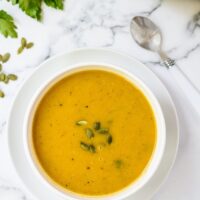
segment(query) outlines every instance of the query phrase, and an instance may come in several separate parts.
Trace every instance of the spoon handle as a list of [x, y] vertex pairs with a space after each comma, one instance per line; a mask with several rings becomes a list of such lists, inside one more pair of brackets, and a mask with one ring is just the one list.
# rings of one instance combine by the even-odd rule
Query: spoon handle
[[170, 73], [178, 84], [179, 86], [185, 94], [188, 99], [191, 103], [191, 104], [198, 114], [200, 114], [200, 93], [199, 89], [195, 86], [187, 76], [180, 68], [178, 65], [175, 66], [169, 69], [169, 71]]
[[164, 52], [160, 51], [158, 52], [162, 61], [162, 64], [168, 68], [169, 70], [169, 71], [176, 81], [191, 103], [192, 105], [198, 113], [199, 115], [200, 113], [200, 91], [191, 81], [188, 77], [175, 62], [175, 60], [170, 59]]
[[162, 63], [165, 67], [170, 68], [175, 65], [175, 60], [174, 60], [170, 58], [162, 51], [158, 51], [158, 53], [162, 61]]

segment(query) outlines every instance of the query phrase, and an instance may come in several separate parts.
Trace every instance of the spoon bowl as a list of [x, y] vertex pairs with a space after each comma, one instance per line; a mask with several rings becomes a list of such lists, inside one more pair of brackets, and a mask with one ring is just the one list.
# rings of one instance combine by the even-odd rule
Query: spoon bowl
[[155, 51], [153, 52], [158, 52], [161, 50], [162, 42], [162, 35], [160, 29], [149, 19], [145, 17], [141, 16], [136, 16], [131, 20], [131, 24], [130, 28], [132, 36], [139, 45], [148, 50]]

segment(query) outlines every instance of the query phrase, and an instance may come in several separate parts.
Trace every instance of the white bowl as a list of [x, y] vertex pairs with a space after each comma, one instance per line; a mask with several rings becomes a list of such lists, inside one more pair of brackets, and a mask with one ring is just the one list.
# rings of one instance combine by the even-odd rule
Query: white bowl
[[[82, 63], [78, 65], [69, 66], [67, 70], [63, 70], [48, 79], [45, 84], [40, 87], [33, 97], [29, 105], [25, 118], [26, 123], [24, 125], [24, 140], [25, 152], [29, 162], [35, 172], [35, 175], [40, 177], [41, 181], [48, 186], [50, 190], [54, 190], [58, 195], [60, 195], [66, 199], [73, 200], [77, 199], [80, 200], [89, 200], [93, 199], [98, 200], [102, 199], [107, 200], [120, 200], [130, 196], [137, 191], [147, 183], [156, 171], [159, 165], [162, 158], [165, 146], [166, 140], [166, 133], [165, 122], [161, 108], [157, 100], [153, 94], [147, 86], [138, 78], [129, 72], [125, 70], [118, 66], [111, 65], [106, 63]], [[131, 184], [123, 189], [117, 192], [106, 195], [94, 196], [89, 196], [76, 193], [65, 189], [60, 186], [53, 181], [44, 171], [38, 164], [38, 162], [33, 150], [31, 141], [31, 130], [33, 118], [36, 109], [38, 104], [44, 95], [53, 85], [64, 77], [76, 72], [90, 69], [100, 69], [108, 71], [119, 74], [127, 79], [140, 89], [146, 97], [151, 105], [156, 119], [157, 129], [157, 139], [156, 146], [153, 153], [152, 157], [141, 176], [135, 181]]]

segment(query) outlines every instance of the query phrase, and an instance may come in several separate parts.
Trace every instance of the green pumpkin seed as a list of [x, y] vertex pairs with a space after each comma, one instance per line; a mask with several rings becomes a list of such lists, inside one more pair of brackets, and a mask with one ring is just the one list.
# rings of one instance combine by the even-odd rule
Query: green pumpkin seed
[[98, 131], [98, 133], [102, 134], [106, 134], [109, 133], [109, 129], [107, 128], [100, 128]]
[[118, 160], [114, 160], [115, 167], [119, 169], [122, 167], [123, 161], [119, 159]]
[[3, 91], [1, 89], [0, 91], [0, 98], [3, 98], [5, 95]]
[[80, 120], [76, 122], [76, 125], [81, 126], [87, 125], [88, 122], [85, 120]]
[[89, 145], [83, 142], [80, 142], [80, 147], [84, 150], [89, 151], [90, 147]]
[[88, 128], [86, 130], [86, 135], [90, 140], [93, 136], [94, 138], [94, 134], [92, 130], [93, 129]]
[[111, 144], [113, 140], [112, 135], [109, 134], [107, 139], [107, 143], [110, 144]]
[[31, 42], [27, 44], [26, 47], [28, 49], [32, 48], [34, 45], [35, 44]]
[[94, 145], [89, 145], [89, 150], [91, 153], [95, 153], [96, 151], [96, 149]]
[[23, 51], [24, 50], [24, 46], [22, 46], [18, 48], [17, 53], [17, 54], [21, 54]]
[[93, 126], [94, 130], [99, 130], [101, 127], [101, 123], [99, 122], [94, 122]]
[[2, 64], [0, 64], [0, 71], [2, 71]]
[[18, 79], [18, 77], [14, 74], [10, 74], [7, 76], [9, 80], [13, 80], [14, 81]]
[[7, 53], [3, 55], [2, 60], [3, 63], [7, 62], [10, 58], [10, 53]]
[[3, 82], [6, 84], [10, 83], [9, 82], [9, 79], [6, 75], [5, 78]]
[[22, 47], [26, 47], [27, 43], [27, 41], [23, 36], [21, 39], [21, 45]]
[[4, 81], [6, 77], [7, 76], [3, 73], [1, 73], [0, 76], [0, 81]]
[[2, 60], [3, 56], [0, 54], [0, 63]]
[[80, 146], [83, 150], [88, 151], [92, 153], [95, 153], [96, 151], [96, 150], [95, 146], [91, 144], [87, 144], [81, 141], [80, 144]]

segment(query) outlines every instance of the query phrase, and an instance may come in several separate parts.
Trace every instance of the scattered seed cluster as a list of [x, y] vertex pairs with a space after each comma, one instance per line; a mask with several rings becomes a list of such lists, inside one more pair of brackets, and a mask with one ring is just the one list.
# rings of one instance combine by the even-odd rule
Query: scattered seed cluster
[[21, 39], [21, 46], [18, 48], [17, 53], [20, 54], [25, 50], [23, 49], [29, 49], [33, 47], [34, 45], [35, 44], [31, 42], [27, 42], [27, 39], [23, 37]]
[[[108, 128], [103, 128], [101, 124], [101, 122], [97, 121], [95, 122], [94, 122], [92, 127], [90, 128], [85, 128], [85, 134], [88, 139], [90, 139], [94, 138], [96, 134], [103, 134], [106, 138], [106, 142], [109, 146], [113, 142], [113, 138]], [[96, 153], [97, 151], [95, 145], [91, 143], [85, 143], [87, 142], [80, 141], [80, 148], [91, 153]], [[118, 160], [114, 160], [113, 163], [116, 169], [121, 169], [124, 164], [123, 160], [121, 159], [116, 159]], [[88, 122], [85, 120], [80, 120], [75, 123], [78, 126], [82, 126], [84, 127], [88, 125]]]
[[[10, 53], [6, 53], [2, 55], [0, 53], [0, 82], [4, 82], [2, 83], [7, 84], [10, 82], [8, 81], [14, 81], [18, 79], [17, 75], [13, 74], [7, 74], [3, 72], [3, 64], [9, 61], [9, 60], [11, 56], [11, 54]], [[22, 53], [25, 48], [28, 49], [29, 49], [35, 45], [31, 42], [26, 43], [28, 42], [27, 41], [24, 37], [22, 38], [21, 39], [21, 46], [18, 48], [17, 53], [18, 54]], [[4, 92], [0, 89], [0, 98], [6, 97], [5, 96]]]
[[[111, 134], [110, 133], [108, 128], [105, 128], [101, 127], [101, 123], [99, 122], [94, 122], [93, 125], [94, 126], [90, 128], [86, 128], [85, 130], [85, 134], [88, 139], [91, 139], [95, 137], [95, 134], [101, 134], [105, 135], [106, 141], [109, 146], [112, 143], [113, 139]], [[85, 142], [81, 141], [80, 143], [80, 147], [84, 150], [89, 152], [94, 153], [96, 152], [96, 148], [93, 144], [89, 144]], [[76, 122], [76, 125], [79, 126], [85, 126], [89, 123], [85, 120], [80, 120]]]

